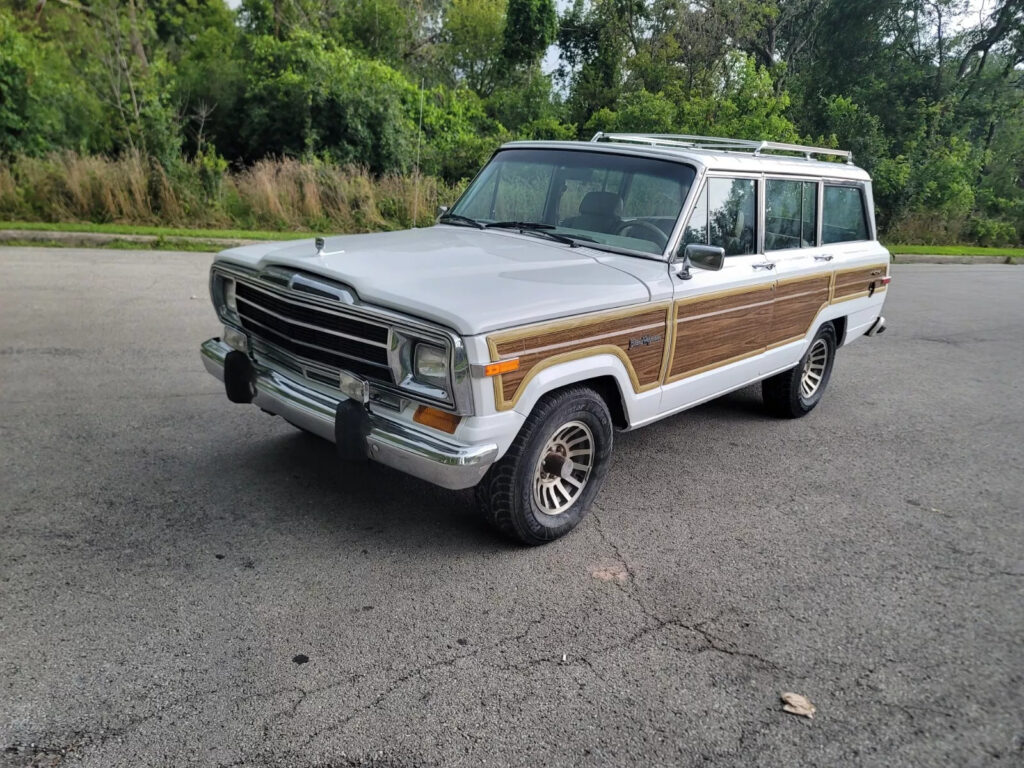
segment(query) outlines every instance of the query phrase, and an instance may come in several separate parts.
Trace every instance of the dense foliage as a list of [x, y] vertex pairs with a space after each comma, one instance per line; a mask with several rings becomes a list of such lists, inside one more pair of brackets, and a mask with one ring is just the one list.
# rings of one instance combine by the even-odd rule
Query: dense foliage
[[[358, 178], [415, 178], [417, 169], [448, 189], [475, 171], [499, 142], [513, 138], [586, 138], [598, 130], [672, 132], [822, 143], [850, 148], [875, 177], [880, 218], [891, 238], [924, 242], [964, 241], [1001, 245], [1024, 241], [1024, 0], [575, 0], [558, 14], [553, 0], [244, 0], [233, 10], [222, 0], [0, 0], [0, 215], [60, 216], [33, 185], [53, 169], [98, 168], [105, 162], [107, 184], [121, 184], [111, 168], [145, 165], [145, 189], [120, 191], [124, 199], [139, 198], [154, 221], [168, 220], [165, 201], [173, 191], [179, 217], [212, 220], [231, 208], [235, 180], [262, 162], [287, 160], [293, 176], [322, 177], [324, 168], [359, 166]], [[117, 218], [116, 206], [91, 213], [94, 218]], [[352, 226], [375, 226], [372, 216]], [[84, 182], [68, 178], [62, 190]]]

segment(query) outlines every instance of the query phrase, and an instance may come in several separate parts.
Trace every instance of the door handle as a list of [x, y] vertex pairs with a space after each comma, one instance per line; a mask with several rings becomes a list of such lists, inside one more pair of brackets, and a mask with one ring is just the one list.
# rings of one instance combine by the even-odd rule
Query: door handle
[[813, 256], [815, 261], [822, 261], [826, 262], [830, 261], [834, 258], [832, 254], [817, 254]]
[[763, 263], [756, 263], [752, 265], [753, 269], [759, 269], [772, 270], [775, 268], [776, 264], [772, 262], [765, 262]]

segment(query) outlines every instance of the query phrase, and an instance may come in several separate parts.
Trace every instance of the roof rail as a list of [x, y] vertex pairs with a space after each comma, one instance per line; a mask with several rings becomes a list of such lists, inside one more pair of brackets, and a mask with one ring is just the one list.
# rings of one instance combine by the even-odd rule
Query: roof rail
[[643, 144], [647, 145], [696, 149], [713, 149], [734, 152], [751, 152], [755, 156], [771, 153], [794, 153], [803, 155], [809, 161], [820, 155], [843, 158], [848, 165], [853, 163], [851, 151], [776, 142], [689, 135], [659, 134], [617, 133], [598, 132], [592, 137], [591, 142], [607, 141]]

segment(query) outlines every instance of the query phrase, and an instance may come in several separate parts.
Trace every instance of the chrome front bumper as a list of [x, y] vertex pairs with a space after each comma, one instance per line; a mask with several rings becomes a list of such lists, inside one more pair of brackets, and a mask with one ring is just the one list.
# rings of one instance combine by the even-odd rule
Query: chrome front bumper
[[[365, 442], [365, 455], [375, 461], [445, 488], [459, 489], [472, 487], [480, 481], [497, 456], [497, 444], [474, 445], [461, 443], [366, 409], [364, 417], [369, 426], [358, 439]], [[339, 405], [349, 402], [343, 396], [336, 398], [328, 396], [276, 371], [253, 362], [255, 377], [255, 393], [253, 404], [327, 440], [337, 442], [336, 433]], [[201, 356], [207, 371], [223, 382], [225, 359], [232, 349], [217, 337], [202, 343]]]

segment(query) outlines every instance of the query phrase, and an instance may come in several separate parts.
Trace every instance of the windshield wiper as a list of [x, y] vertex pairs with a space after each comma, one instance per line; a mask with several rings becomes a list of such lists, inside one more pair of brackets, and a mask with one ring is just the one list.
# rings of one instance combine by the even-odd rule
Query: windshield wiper
[[555, 229], [554, 225], [537, 222], [509, 221], [501, 221], [486, 224], [485, 228], [494, 228], [517, 229], [523, 232], [528, 232], [543, 236], [555, 241], [575, 247], [579, 246], [577, 239], [564, 235], [549, 231]]
[[439, 218], [439, 221], [443, 223], [451, 223], [466, 226], [471, 226], [480, 229], [484, 229], [485, 225], [474, 219], [460, 214], [446, 213]]

